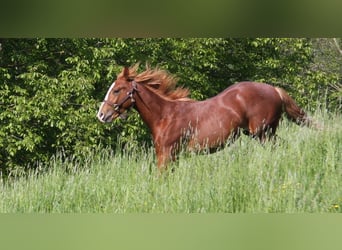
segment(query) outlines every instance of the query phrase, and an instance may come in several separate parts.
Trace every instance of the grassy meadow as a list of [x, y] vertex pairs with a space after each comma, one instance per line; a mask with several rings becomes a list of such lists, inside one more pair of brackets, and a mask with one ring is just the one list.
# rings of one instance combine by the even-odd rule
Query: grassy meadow
[[123, 152], [116, 152], [105, 150], [89, 156], [86, 163], [80, 164], [72, 160], [61, 161], [58, 156], [52, 159], [49, 166], [41, 166], [42, 171], [32, 171], [26, 176], [0, 181], [0, 212], [71, 213], [87, 212], [103, 213], [129, 213], [133, 212], [162, 213], [261, 213], [342, 212], [342, 116], [336, 115], [318, 114], [314, 117], [324, 125], [324, 129], [319, 131], [305, 127], [299, 127], [283, 119], [278, 132], [278, 139], [276, 143], [267, 143], [263, 146], [257, 141], [243, 135], [233, 144], [214, 154], [201, 154], [187, 153], [181, 154], [179, 160], [173, 164], [174, 172], [169, 172], [160, 176], [156, 168], [153, 149], [128, 149]]

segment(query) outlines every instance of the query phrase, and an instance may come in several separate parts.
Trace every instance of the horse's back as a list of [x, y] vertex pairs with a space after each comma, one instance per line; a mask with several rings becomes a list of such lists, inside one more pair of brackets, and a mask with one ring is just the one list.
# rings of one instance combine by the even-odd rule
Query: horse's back
[[228, 99], [233, 100], [237, 100], [244, 103], [248, 108], [252, 108], [253, 106], [257, 106], [266, 104], [277, 105], [281, 104], [281, 99], [278, 93], [272, 85], [267, 84], [263, 83], [251, 82], [240, 82], [232, 85], [221, 93]]
[[270, 95], [277, 93], [274, 91], [276, 91], [272, 85], [264, 83], [254, 82], [246, 81], [242, 81], [244, 82], [239, 82], [232, 85], [225, 89], [224, 92], [229, 92], [235, 90], [240, 90], [247, 93], [252, 94], [250, 95], [263, 93], [272, 94]]

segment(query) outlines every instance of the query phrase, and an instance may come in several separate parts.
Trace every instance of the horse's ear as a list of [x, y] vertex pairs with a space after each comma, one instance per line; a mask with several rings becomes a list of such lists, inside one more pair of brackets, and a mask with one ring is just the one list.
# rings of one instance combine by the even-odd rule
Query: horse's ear
[[124, 67], [123, 72], [123, 77], [127, 79], [129, 78], [129, 67], [125, 66], [127, 67]]

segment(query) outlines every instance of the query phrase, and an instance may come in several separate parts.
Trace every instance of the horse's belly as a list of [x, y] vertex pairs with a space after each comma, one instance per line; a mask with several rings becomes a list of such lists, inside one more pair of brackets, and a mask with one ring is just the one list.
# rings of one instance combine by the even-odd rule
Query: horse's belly
[[196, 150], [200, 150], [204, 148], [215, 148], [219, 147], [224, 144], [229, 137], [231, 133], [226, 129], [222, 126], [223, 127], [207, 128], [206, 128], [202, 130], [197, 129], [199, 130], [194, 131], [191, 137], [188, 142], [188, 148], [191, 150], [195, 149]]

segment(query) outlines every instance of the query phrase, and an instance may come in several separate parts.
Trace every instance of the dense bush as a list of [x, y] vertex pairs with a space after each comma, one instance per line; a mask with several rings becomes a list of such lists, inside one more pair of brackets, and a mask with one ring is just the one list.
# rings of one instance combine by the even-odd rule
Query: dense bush
[[336, 87], [341, 79], [341, 72], [315, 68], [315, 48], [311, 39], [217, 39], [175, 39], [167, 38], [157, 39], [148, 39], [0, 39], [0, 166], [3, 173], [35, 167], [37, 162], [49, 160], [52, 155], [59, 151], [66, 157], [75, 157], [80, 159], [89, 152], [99, 147], [116, 147], [118, 134], [132, 146], [144, 143], [150, 143], [149, 134], [136, 113], [130, 116], [127, 122], [117, 121], [109, 125], [100, 124], [95, 117], [100, 102], [103, 98], [108, 87], [124, 65], [130, 65], [139, 61], [143, 66], [146, 61], [153, 66], [158, 65], [178, 76], [180, 85], [190, 88], [192, 97], [199, 100], [215, 95], [234, 82], [248, 80], [270, 82], [283, 87], [302, 105], [314, 109], [321, 102], [324, 94], [324, 100], [328, 100], [328, 108], [334, 109], [338, 107], [339, 96], [331, 86]]

